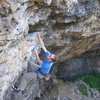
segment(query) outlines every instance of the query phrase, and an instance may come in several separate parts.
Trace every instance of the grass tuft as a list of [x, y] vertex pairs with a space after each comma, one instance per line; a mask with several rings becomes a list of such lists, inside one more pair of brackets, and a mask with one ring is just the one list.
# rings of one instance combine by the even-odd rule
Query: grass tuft
[[86, 87], [84, 84], [80, 84], [79, 86], [79, 90], [83, 95], [88, 96], [87, 88]]
[[84, 82], [85, 80], [85, 84], [86, 83], [92, 88], [94, 88], [99, 91], [100, 94], [100, 73], [94, 73], [86, 76]]

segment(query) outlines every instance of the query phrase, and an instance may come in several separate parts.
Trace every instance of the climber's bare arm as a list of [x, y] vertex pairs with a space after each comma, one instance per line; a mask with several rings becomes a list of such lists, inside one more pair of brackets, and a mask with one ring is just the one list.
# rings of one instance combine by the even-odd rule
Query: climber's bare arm
[[39, 37], [40, 44], [43, 50], [46, 52], [48, 51], [46, 48], [44, 43], [39, 34], [38, 35], [38, 39]]
[[35, 51], [35, 55], [37, 60], [40, 66], [42, 63], [42, 61], [38, 55], [38, 54], [36, 50], [33, 51]]

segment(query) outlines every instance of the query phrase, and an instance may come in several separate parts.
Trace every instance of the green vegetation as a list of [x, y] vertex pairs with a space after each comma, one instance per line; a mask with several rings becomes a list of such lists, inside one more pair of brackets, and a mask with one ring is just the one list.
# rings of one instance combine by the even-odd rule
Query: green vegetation
[[90, 87], [94, 88], [100, 92], [100, 73], [92, 73], [94, 74], [87, 75], [84, 80]]
[[81, 75], [77, 78], [74, 80], [71, 81], [73, 82], [78, 81], [82, 79], [84, 79], [82, 80], [92, 88], [94, 88], [99, 91], [100, 94], [100, 73], [94, 72], [88, 75]]
[[[81, 75], [77, 78], [73, 80], [69, 81], [65, 81], [65, 83], [69, 84], [69, 83], [81, 80], [84, 79], [82, 80], [92, 88], [94, 88], [99, 91], [100, 94], [100, 73], [98, 72], [94, 72], [88, 75]], [[85, 91], [87, 91], [86, 87], [82, 85], [82, 86], [79, 87], [79, 89], [83, 94], [87, 96], [87, 92]]]
[[80, 84], [79, 86], [79, 90], [83, 95], [88, 96], [87, 88], [86, 87], [84, 84]]
[[67, 84], [71, 84], [71, 81], [67, 81], [66, 79], [65, 83]]

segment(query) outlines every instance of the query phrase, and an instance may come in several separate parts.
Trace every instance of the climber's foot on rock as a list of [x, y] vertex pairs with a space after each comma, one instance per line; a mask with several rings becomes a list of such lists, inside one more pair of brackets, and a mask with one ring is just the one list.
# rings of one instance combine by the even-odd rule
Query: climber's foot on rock
[[43, 78], [46, 80], [49, 80], [51, 76], [52, 75], [47, 75]]

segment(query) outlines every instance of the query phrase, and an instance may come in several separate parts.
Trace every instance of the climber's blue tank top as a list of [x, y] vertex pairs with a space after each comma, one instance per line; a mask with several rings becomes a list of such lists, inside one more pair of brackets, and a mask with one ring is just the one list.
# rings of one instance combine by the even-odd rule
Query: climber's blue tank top
[[[42, 64], [41, 67], [41, 72], [44, 74], [48, 74], [49, 73], [52, 66], [53, 62], [46, 61], [48, 60], [46, 59], [45, 59]], [[48, 50], [46, 53], [45, 51], [46, 57], [50, 55], [51, 54]]]

